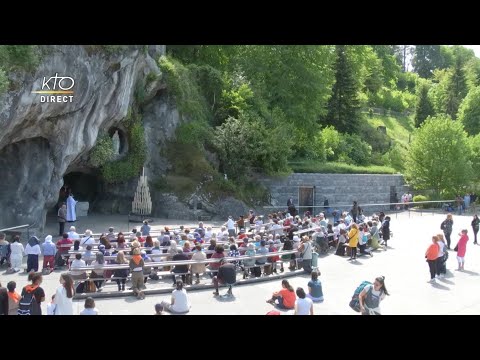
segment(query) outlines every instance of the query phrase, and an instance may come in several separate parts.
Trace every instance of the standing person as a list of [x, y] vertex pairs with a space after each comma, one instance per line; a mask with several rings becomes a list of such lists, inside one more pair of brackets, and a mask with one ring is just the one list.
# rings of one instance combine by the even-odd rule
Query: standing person
[[183, 289], [183, 282], [180, 280], [176, 282], [176, 289], [172, 293], [171, 302], [162, 301], [161, 305], [163, 305], [165, 311], [170, 312], [174, 314], [185, 314], [189, 312], [191, 306], [188, 299], [187, 293], [185, 289]]
[[45, 301], [45, 294], [44, 290], [40, 286], [43, 280], [42, 273], [30, 273], [29, 278], [31, 284], [26, 286], [22, 289], [20, 302], [19, 303], [18, 315], [42, 315], [41, 303]]
[[[213, 282], [215, 290], [213, 294], [215, 296], [219, 296], [219, 284], [223, 284], [232, 285], [236, 283], [236, 273], [235, 264], [226, 262], [223, 257], [220, 261], [221, 266], [219, 268], [218, 274], [213, 278]], [[230, 286], [227, 293], [230, 297], [233, 294]]]
[[453, 224], [453, 217], [451, 213], [447, 214], [447, 218], [441, 223], [441, 229], [443, 230], [447, 243], [447, 247], [450, 251], [451, 247], [451, 239], [450, 237], [452, 232]]
[[228, 231], [228, 235], [231, 236], [236, 236], [235, 229], [235, 223], [232, 216], [229, 216], [227, 221], [226, 224]]
[[439, 249], [439, 245], [437, 244], [438, 240], [438, 236], [433, 236], [432, 239], [432, 243], [428, 248], [425, 254], [425, 257], [427, 262], [429, 266], [430, 274], [430, 283], [435, 283], [436, 267], [436, 261], [438, 257]]
[[[267, 302], [273, 305], [277, 305], [281, 309], [293, 309], [295, 305], [296, 296], [293, 288], [285, 278], [282, 282], [282, 288], [279, 292], [274, 292], [271, 299], [267, 300]], [[275, 303], [278, 299], [278, 305]]]
[[65, 203], [62, 203], [62, 204], [58, 211], [57, 216], [58, 221], [59, 225], [59, 236], [62, 236], [63, 232], [64, 234], [64, 229], [67, 216], [67, 207]]
[[477, 215], [478, 214], [475, 214], [471, 223], [472, 228], [474, 235], [474, 244], [478, 244], [477, 241], [477, 235], [479, 231], [480, 220]]
[[353, 205], [350, 211], [351, 214], [353, 219], [353, 222], [356, 223], [358, 214], [359, 212], [359, 207], [357, 201], [353, 201]]
[[318, 302], [320, 303], [324, 301], [322, 286], [321, 282], [318, 279], [319, 274], [320, 276], [320, 271], [312, 271], [311, 275], [311, 279], [308, 283], [308, 293], [306, 296], [314, 302]]
[[301, 245], [299, 246], [298, 250], [300, 251], [302, 259], [302, 264], [304, 271], [308, 273], [309, 275], [312, 271], [312, 246], [310, 240], [308, 236], [303, 236]]
[[313, 302], [311, 299], [307, 297], [303, 288], [300, 287], [296, 289], [296, 294], [298, 298], [295, 303], [295, 307], [294, 305], [295, 310], [294, 315], [314, 315], [313, 308]]
[[52, 237], [51, 235], [47, 235], [43, 244], [43, 261], [42, 272], [44, 271], [48, 273], [50, 273], [55, 267], [54, 261], [55, 263], [56, 246], [52, 241]]
[[2, 285], [0, 282], [0, 315], [8, 315], [9, 313], [9, 300], [7, 288], [2, 287]]
[[81, 311], [79, 315], [98, 315], [98, 310], [95, 306], [95, 303], [93, 298], [91, 297], [87, 297], [85, 300], [84, 306], [84, 310]]
[[74, 291], [73, 280], [71, 276], [67, 273], [63, 273], [60, 277], [60, 286], [56, 289], [55, 300], [56, 307], [55, 310], [55, 315], [73, 315], [73, 299]]
[[357, 248], [357, 244], [358, 246], [360, 232], [356, 223], [351, 224], [351, 229], [348, 234], [348, 238], [349, 240], [348, 245], [351, 249], [351, 253], [350, 260], [356, 260]]
[[75, 201], [72, 194], [70, 193], [67, 199], [67, 211], [66, 220], [69, 222], [75, 222], [76, 220], [76, 209], [75, 209], [77, 201]]
[[381, 227], [382, 237], [382, 243], [383, 241], [385, 248], [384, 248], [386, 251], [388, 244], [387, 246], [387, 242], [390, 238], [390, 220], [391, 220], [389, 216], [385, 216], [384, 220]]
[[468, 234], [467, 236], [468, 230], [464, 229], [458, 234], [460, 237], [456, 247], [457, 251], [458, 271], [463, 271], [464, 269], [464, 265], [465, 261], [464, 259], [466, 252], [466, 246], [469, 239]]
[[[121, 268], [123, 269], [115, 269], [113, 274], [116, 279], [116, 282], [118, 286], [118, 291], [125, 291], [125, 286], [126, 280], [128, 276], [129, 270], [125, 268]], [[128, 264], [128, 263], [125, 258], [124, 252], [122, 251], [118, 251], [115, 263], [119, 265]], [[143, 275], [142, 278], [143, 280]]]
[[147, 220], [145, 220], [140, 230], [142, 236], [148, 236], [150, 235], [151, 227], [149, 225]]
[[443, 234], [437, 234], [438, 241], [437, 242], [438, 247], [439, 245], [439, 250], [436, 261], [436, 274], [438, 278], [444, 278], [446, 274], [446, 261], [448, 258], [448, 252], [446, 249], [446, 245], [444, 239]]
[[141, 256], [139, 247], [133, 250], [133, 255], [129, 263], [129, 267], [132, 274], [132, 289], [134, 293], [138, 299], [144, 299], [145, 296], [142, 290], [144, 289], [144, 278], [143, 274], [144, 268], [144, 261]]
[[20, 236], [16, 234], [11, 245], [10, 243], [11, 253], [10, 258], [11, 268], [16, 272], [20, 271], [21, 265], [22, 267], [22, 263], [24, 252], [24, 247], [20, 242]]
[[19, 303], [21, 296], [15, 291], [16, 289], [16, 282], [12, 281], [11, 281], [7, 284], [8, 294], [8, 315], [17, 315], [18, 313]]
[[385, 279], [384, 275], [379, 277], [375, 278], [374, 284], [365, 286], [361, 293], [359, 295], [360, 308], [362, 315], [369, 315], [371, 314], [380, 315], [380, 302], [384, 299], [386, 295], [390, 295], [387, 290], [385, 284]]
[[28, 257], [27, 258], [27, 270], [25, 271], [29, 272], [32, 271], [37, 272], [39, 267], [39, 256], [41, 253], [40, 243], [38, 238], [36, 236], [32, 236], [29, 240], [27, 245], [25, 249], [25, 252]]

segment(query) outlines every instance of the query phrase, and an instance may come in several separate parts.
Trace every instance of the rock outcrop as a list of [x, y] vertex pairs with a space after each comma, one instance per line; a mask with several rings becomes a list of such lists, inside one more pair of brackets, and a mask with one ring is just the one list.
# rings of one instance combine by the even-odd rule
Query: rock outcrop
[[[58, 199], [58, 192], [63, 183], [62, 177], [74, 168], [81, 167], [82, 159], [93, 147], [100, 131], [105, 131], [114, 126], [124, 119], [134, 99], [134, 92], [138, 79], [151, 72], [160, 73], [151, 55], [157, 59], [166, 49], [161, 46], [130, 46], [117, 54], [106, 55], [100, 51], [89, 54], [84, 46], [49, 46], [34, 74], [24, 74], [21, 80], [16, 73], [16, 84], [21, 84], [18, 89], [0, 96], [0, 167], [1, 171], [0, 198], [0, 227], [36, 223], [43, 228], [47, 211], [54, 206]], [[41, 102], [43, 94], [36, 94], [32, 91], [45, 90], [53, 90], [54, 80], [49, 83], [50, 89], [41, 86], [44, 82], [56, 74], [60, 77], [71, 77], [75, 82], [71, 102]], [[68, 80], [64, 80], [63, 88], [68, 88]], [[57, 82], [55, 90], [61, 90]]]

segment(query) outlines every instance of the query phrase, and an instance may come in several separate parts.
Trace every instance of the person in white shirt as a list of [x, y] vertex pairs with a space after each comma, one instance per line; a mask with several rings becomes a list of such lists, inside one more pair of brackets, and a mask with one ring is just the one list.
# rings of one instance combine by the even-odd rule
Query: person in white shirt
[[85, 301], [84, 308], [84, 310], [80, 312], [79, 316], [80, 315], [98, 315], [98, 310], [95, 306], [95, 303], [93, 298], [91, 297], [87, 297]]
[[70, 231], [68, 233], [68, 238], [73, 241], [73, 240], [77, 240], [80, 239], [80, 235], [76, 232], [76, 230], [75, 226], [71, 226], [70, 229]]
[[87, 266], [84, 260], [82, 260], [82, 255], [78, 252], [75, 256], [75, 260], [72, 261], [70, 269], [71, 270], [71, 274], [74, 279], [86, 279], [86, 272], [82, 270], [83, 271], [77, 271], [74, 269], [78, 268]]
[[24, 247], [20, 242], [20, 238], [17, 234], [13, 240], [13, 241], [10, 246], [11, 250], [10, 260], [11, 262], [11, 268], [16, 272], [20, 271], [22, 264], [24, 253]]
[[88, 229], [85, 232], [85, 236], [81, 239], [80, 244], [81, 247], [85, 249], [87, 245], [91, 245], [95, 244], [95, 240], [93, 236], [92, 235], [92, 231]]
[[228, 229], [228, 236], [236, 236], [235, 229], [235, 223], [232, 216], [229, 216], [227, 221], [226, 225]]
[[54, 314], [57, 315], [73, 315], [73, 298], [74, 292], [73, 279], [69, 274], [65, 273], [60, 275], [60, 283], [61, 285], [57, 288], [55, 296], [55, 302], [56, 306]]
[[191, 306], [188, 299], [186, 290], [183, 287], [183, 282], [179, 280], [176, 283], [176, 289], [172, 293], [171, 302], [169, 303], [165, 301], [161, 303], [163, 306], [165, 311], [171, 312], [173, 314], [185, 314], [189, 312]]
[[313, 302], [310, 298], [306, 297], [306, 292], [300, 287], [296, 289], [296, 291], [297, 299], [295, 303], [295, 310], [294, 315], [314, 315], [313, 308]]
[[36, 236], [32, 236], [29, 240], [27, 245], [25, 249], [25, 252], [28, 257], [27, 260], [27, 270], [25, 271], [29, 272], [32, 271], [37, 272], [39, 267], [39, 256], [41, 253], [40, 243], [38, 238]]
[[55, 301], [55, 295], [56, 294], [52, 295], [51, 302], [47, 304], [47, 315], [55, 315], [56, 306]]
[[211, 239], [213, 234], [212, 231], [212, 227], [210, 226], [208, 226], [205, 232], [204, 240], [207, 242]]

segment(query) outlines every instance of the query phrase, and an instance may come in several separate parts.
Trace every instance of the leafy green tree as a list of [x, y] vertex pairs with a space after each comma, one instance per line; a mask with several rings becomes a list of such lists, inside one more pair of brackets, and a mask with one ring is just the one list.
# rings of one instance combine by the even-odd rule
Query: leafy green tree
[[412, 62], [415, 72], [419, 74], [422, 78], [431, 78], [435, 69], [440, 69], [444, 67], [442, 55], [440, 49], [440, 45], [416, 45], [413, 53], [413, 57]]
[[468, 90], [467, 85], [465, 74], [463, 68], [464, 64], [460, 56], [455, 59], [455, 65], [452, 70], [452, 72], [448, 80], [447, 87], [446, 113], [452, 117], [452, 119], [456, 119], [457, 113], [461, 102], [467, 94]]
[[422, 123], [426, 120], [427, 117], [434, 115], [434, 109], [431, 101], [428, 95], [429, 89], [428, 83], [422, 82], [419, 86], [418, 94], [418, 98], [415, 111], [415, 127], [420, 127]]
[[390, 83], [391, 81], [395, 82], [397, 79], [401, 71], [401, 63], [399, 63], [396, 54], [397, 45], [372, 45], [372, 49], [377, 55], [381, 62], [382, 68], [382, 72], [384, 83]]
[[480, 175], [480, 133], [475, 136], [469, 137], [469, 141], [471, 150], [471, 157], [470, 159], [472, 163], [472, 168], [473, 172], [475, 175], [475, 181], [478, 182]]
[[480, 133], [480, 85], [470, 91], [463, 101], [459, 109], [458, 118], [463, 124], [467, 133], [471, 135], [475, 135]]
[[333, 93], [328, 104], [328, 113], [326, 119], [326, 123], [332, 125], [341, 132], [346, 132], [353, 133], [358, 129], [360, 122], [358, 93], [358, 86], [353, 74], [352, 64], [347, 54], [347, 49], [345, 45], [337, 45], [335, 52], [337, 56], [335, 67], [335, 83], [333, 87]]
[[472, 175], [470, 157], [471, 151], [466, 133], [463, 129], [463, 125], [459, 122], [451, 121], [450, 117], [445, 115], [430, 117], [414, 132], [414, 138], [410, 146], [407, 158], [405, 175], [409, 183], [419, 190], [433, 190], [437, 196], [448, 193], [456, 192], [469, 183]]

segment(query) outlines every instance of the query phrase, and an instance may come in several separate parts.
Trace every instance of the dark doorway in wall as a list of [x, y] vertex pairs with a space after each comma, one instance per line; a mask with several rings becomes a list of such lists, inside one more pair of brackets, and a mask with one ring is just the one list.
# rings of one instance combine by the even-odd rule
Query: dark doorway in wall
[[75, 171], [67, 174], [63, 177], [64, 181], [64, 185], [67, 185], [71, 190], [75, 200], [82, 202], [89, 202], [91, 209], [91, 204], [97, 199], [101, 191], [101, 182], [96, 175], [82, 172]]
[[300, 216], [304, 216], [302, 215], [307, 211], [311, 211], [309, 212], [313, 215], [314, 190], [314, 189], [313, 185], [308, 187], [299, 187], [299, 207], [298, 211]]

